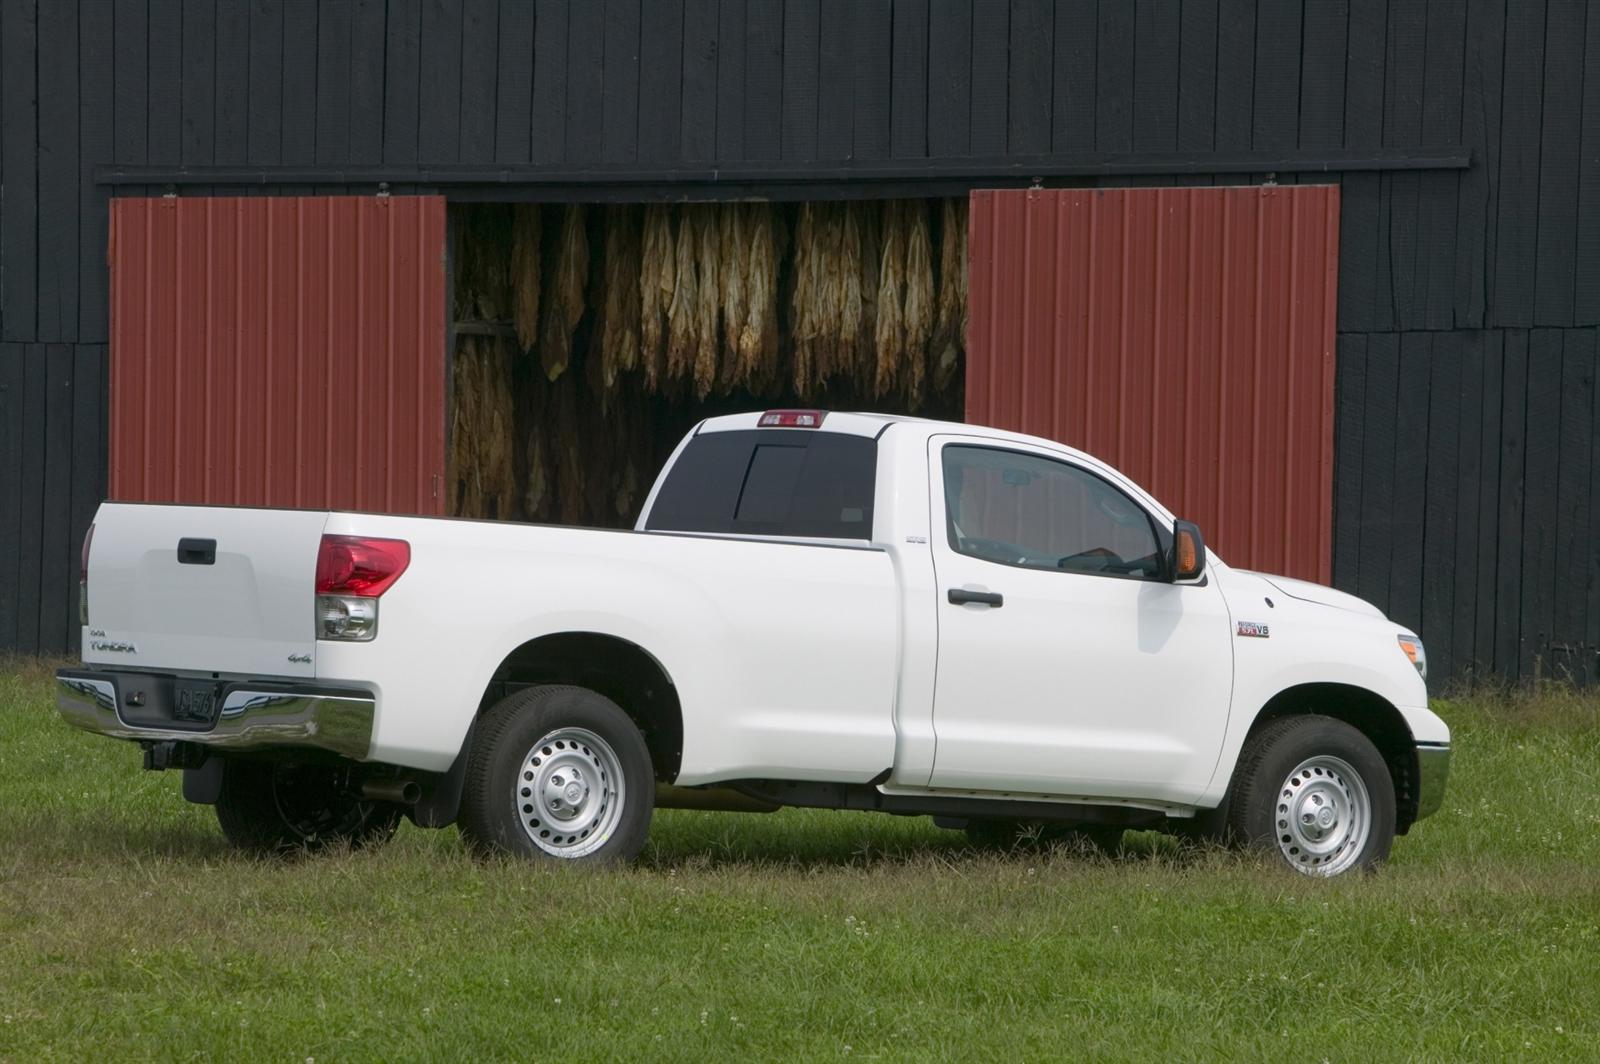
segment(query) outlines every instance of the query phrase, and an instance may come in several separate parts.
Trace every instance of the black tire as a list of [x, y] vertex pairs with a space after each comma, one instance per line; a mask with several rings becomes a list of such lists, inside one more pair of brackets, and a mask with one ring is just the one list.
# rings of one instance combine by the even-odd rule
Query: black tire
[[344, 771], [326, 766], [277, 762], [227, 760], [215, 809], [223, 834], [233, 846], [248, 853], [266, 855], [305, 851], [316, 852], [341, 843], [357, 850], [382, 845], [393, 835], [403, 812], [397, 805], [363, 800], [347, 790]]
[[1112, 856], [1120, 850], [1125, 829], [1111, 825], [1093, 824], [1071, 825], [1032, 820], [974, 818], [966, 826], [967, 839], [972, 846], [982, 849], [1025, 850], [1041, 850], [1055, 845]]
[[[1230, 841], [1277, 856], [1285, 864], [1307, 874], [1325, 876], [1375, 868], [1388, 857], [1395, 836], [1396, 804], [1393, 779], [1381, 754], [1367, 736], [1342, 721], [1319, 715], [1285, 717], [1268, 723], [1247, 741], [1234, 773], [1224, 812], [1225, 829]], [[1291, 826], [1290, 817], [1312, 817], [1304, 801], [1311, 796], [1301, 787], [1321, 786], [1331, 793], [1365, 793], [1368, 828], [1363, 841], [1353, 837], [1333, 855], [1322, 855], [1296, 845], [1304, 840], [1299, 829]], [[1333, 759], [1352, 770], [1355, 780], [1346, 780], [1330, 772], [1325, 783], [1315, 768], [1302, 779], [1291, 774], [1310, 761]], [[1328, 836], [1330, 844], [1336, 842], [1341, 824], [1336, 821]]]
[[[638, 727], [616, 703], [592, 690], [571, 686], [537, 686], [514, 693], [485, 712], [475, 730], [467, 766], [459, 825], [463, 838], [479, 853], [500, 852], [535, 860], [567, 860], [594, 864], [630, 862], [646, 842], [654, 804], [655, 781], [650, 755]], [[558, 792], [564, 779], [548, 774], [561, 758], [571, 756], [573, 769], [586, 774], [584, 797], [566, 803], [574, 818], [569, 829], [549, 807], [552, 782]], [[620, 786], [604, 766], [619, 769]], [[599, 743], [569, 738], [574, 735], [598, 738]], [[540, 752], [557, 760], [541, 764]]]

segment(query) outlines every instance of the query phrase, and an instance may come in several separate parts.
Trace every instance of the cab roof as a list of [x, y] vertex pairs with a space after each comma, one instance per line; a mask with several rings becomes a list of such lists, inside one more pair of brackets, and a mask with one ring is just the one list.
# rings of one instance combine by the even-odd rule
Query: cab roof
[[[902, 415], [866, 412], [829, 411], [817, 409], [802, 411], [823, 414], [822, 424], [817, 427], [800, 431], [821, 431], [879, 438], [891, 426], [904, 426], [923, 438], [943, 433], [985, 437], [991, 439], [1029, 444], [1059, 451], [1098, 462], [1091, 456], [1052, 439], [962, 422], [945, 421]], [[761, 429], [760, 420], [767, 411], [754, 411], [710, 418], [702, 422], [695, 433]]]
[[1108, 475], [1145, 500], [1160, 514], [1171, 520], [1173, 514], [1144, 488], [1105, 462], [1092, 455], [1054, 440], [1001, 429], [961, 422], [944, 421], [883, 413], [832, 411], [810, 408], [805, 411], [824, 414], [821, 426], [805, 429], [763, 428], [759, 422], [767, 411], [761, 410], [709, 418], [697, 427], [694, 434], [742, 430], [827, 432], [879, 438], [891, 427], [899, 427], [924, 441], [933, 436], [945, 433], [979, 438], [990, 441], [1018, 443], [1052, 451], [1085, 463]]

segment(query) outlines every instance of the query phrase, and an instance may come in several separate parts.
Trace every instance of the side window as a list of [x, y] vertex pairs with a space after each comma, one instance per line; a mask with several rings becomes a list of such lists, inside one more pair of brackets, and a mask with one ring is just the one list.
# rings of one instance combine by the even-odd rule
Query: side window
[[1148, 513], [1127, 495], [1100, 477], [1070, 464], [1022, 452], [977, 446], [949, 445], [943, 448], [942, 459], [949, 543], [954, 551], [993, 562], [1039, 569], [1157, 579], [1162, 576], [1161, 548]]

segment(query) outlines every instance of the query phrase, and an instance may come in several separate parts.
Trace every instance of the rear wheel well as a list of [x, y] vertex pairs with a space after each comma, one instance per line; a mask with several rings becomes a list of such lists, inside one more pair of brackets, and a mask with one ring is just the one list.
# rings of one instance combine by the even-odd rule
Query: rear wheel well
[[1270, 722], [1290, 716], [1317, 714], [1337, 719], [1357, 729], [1375, 745], [1388, 767], [1394, 784], [1396, 803], [1396, 832], [1403, 835], [1415, 820], [1418, 807], [1418, 776], [1414, 738], [1402, 714], [1393, 704], [1370, 690], [1352, 685], [1333, 683], [1310, 683], [1289, 688], [1272, 697], [1253, 721], [1247, 741]]
[[683, 731], [681, 705], [671, 677], [654, 657], [637, 644], [614, 636], [589, 632], [569, 632], [544, 636], [520, 645], [501, 662], [480, 701], [479, 715], [515, 691], [534, 685], [567, 684], [588, 688], [613, 700], [633, 720], [643, 734], [657, 779], [669, 783], [677, 776], [681, 762]]

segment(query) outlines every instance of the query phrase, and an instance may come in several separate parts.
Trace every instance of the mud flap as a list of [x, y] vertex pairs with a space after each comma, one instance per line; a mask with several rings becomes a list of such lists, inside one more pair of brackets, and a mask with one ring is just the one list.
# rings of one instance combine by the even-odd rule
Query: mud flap
[[406, 814], [417, 826], [427, 828], [443, 828], [455, 822], [459, 813], [468, 758], [476, 725], [475, 721], [469, 729], [456, 758], [445, 773], [420, 775], [418, 780], [422, 788], [422, 797], [412, 806], [407, 808]]
[[225, 764], [223, 757], [209, 757], [198, 767], [183, 769], [183, 780], [182, 789], [185, 800], [192, 803], [206, 805], [215, 805], [219, 798]]

